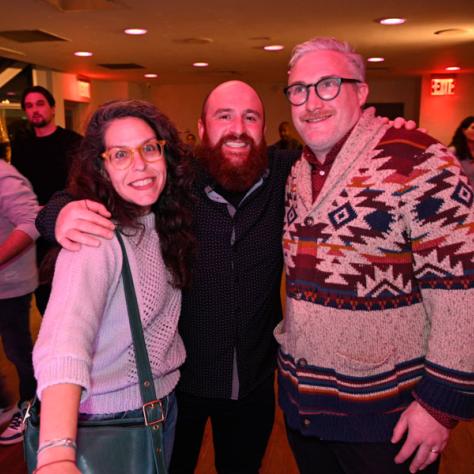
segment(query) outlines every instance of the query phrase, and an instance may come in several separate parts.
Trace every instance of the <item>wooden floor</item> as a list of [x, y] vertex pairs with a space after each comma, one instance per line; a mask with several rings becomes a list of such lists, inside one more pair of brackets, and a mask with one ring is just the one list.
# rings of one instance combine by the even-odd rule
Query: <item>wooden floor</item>
[[[474, 422], [460, 423], [458, 427], [454, 429], [448, 445], [443, 454], [440, 474], [474, 474]], [[278, 409], [271, 438], [262, 465], [261, 474], [297, 474], [298, 471], [291, 452], [287, 444], [283, 421], [281, 413]], [[0, 474], [27, 474], [26, 468], [23, 460], [22, 443], [7, 447], [0, 446]], [[196, 474], [216, 474], [213, 464], [213, 455], [212, 440], [209, 425], [206, 429]], [[17, 378], [14, 368], [4, 356], [3, 349], [0, 344], [0, 374], [5, 375], [12, 402], [17, 396]], [[33, 310], [31, 321], [32, 333], [36, 336], [40, 323], [40, 316]], [[379, 473], [383, 474], [383, 467]]]

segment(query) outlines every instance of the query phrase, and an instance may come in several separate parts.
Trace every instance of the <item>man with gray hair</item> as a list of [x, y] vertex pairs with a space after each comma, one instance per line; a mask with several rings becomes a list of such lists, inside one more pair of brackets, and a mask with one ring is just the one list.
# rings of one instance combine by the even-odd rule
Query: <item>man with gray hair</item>
[[291, 60], [286, 95], [290, 103], [294, 125], [306, 144], [301, 157], [294, 165], [287, 182], [283, 241], [287, 289], [286, 316], [274, 332], [280, 345], [279, 362], [280, 405], [284, 409], [288, 436], [301, 473], [359, 474], [436, 472], [451, 429], [458, 420], [474, 418], [474, 336], [472, 310], [474, 303], [474, 194], [455, 157], [431, 137], [419, 131], [395, 130], [369, 110], [362, 110], [368, 94], [363, 60], [349, 45], [330, 38], [316, 38], [295, 47]]

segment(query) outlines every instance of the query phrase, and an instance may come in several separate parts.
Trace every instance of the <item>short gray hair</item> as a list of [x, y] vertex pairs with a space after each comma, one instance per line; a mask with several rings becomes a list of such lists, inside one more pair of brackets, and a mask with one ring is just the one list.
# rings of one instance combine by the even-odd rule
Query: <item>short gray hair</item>
[[358, 79], [365, 82], [365, 63], [363, 57], [355, 51], [353, 47], [347, 42], [342, 42], [334, 38], [328, 37], [316, 37], [299, 44], [294, 47], [289, 63], [289, 73], [300, 58], [306, 54], [318, 51], [332, 51], [339, 52], [345, 55], [353, 67]]

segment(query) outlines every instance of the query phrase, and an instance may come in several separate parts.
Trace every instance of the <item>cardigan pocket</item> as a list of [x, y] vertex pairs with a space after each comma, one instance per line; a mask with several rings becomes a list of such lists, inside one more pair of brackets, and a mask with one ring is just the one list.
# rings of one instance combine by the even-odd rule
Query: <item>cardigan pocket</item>
[[338, 351], [336, 353], [338, 360], [336, 364], [336, 368], [337, 372], [342, 371], [342, 373], [354, 375], [355, 377], [360, 376], [369, 376], [378, 374], [394, 367], [394, 363], [395, 359], [394, 355], [395, 351], [394, 347], [390, 345], [379, 352], [371, 354], [349, 354]]
[[396, 359], [396, 349], [393, 341], [396, 335], [393, 325], [393, 320], [378, 314], [370, 314], [363, 315], [359, 314], [350, 315], [339, 332], [335, 350], [335, 368], [337, 373], [356, 378], [376, 376], [394, 370]]

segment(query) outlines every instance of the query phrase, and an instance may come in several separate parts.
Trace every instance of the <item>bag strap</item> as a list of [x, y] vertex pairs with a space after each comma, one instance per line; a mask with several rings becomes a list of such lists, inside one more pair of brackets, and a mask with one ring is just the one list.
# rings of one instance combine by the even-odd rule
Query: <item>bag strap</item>
[[119, 230], [115, 231], [122, 250], [123, 256], [122, 276], [130, 325], [135, 352], [136, 363], [141, 396], [143, 405], [144, 418], [148, 433], [154, 448], [153, 450], [156, 469], [158, 474], [167, 474], [167, 469], [164, 461], [163, 448], [162, 422], [164, 421], [164, 415], [161, 401], [157, 399], [149, 360], [144, 337], [137, 300], [130, 268], [125, 246]]

